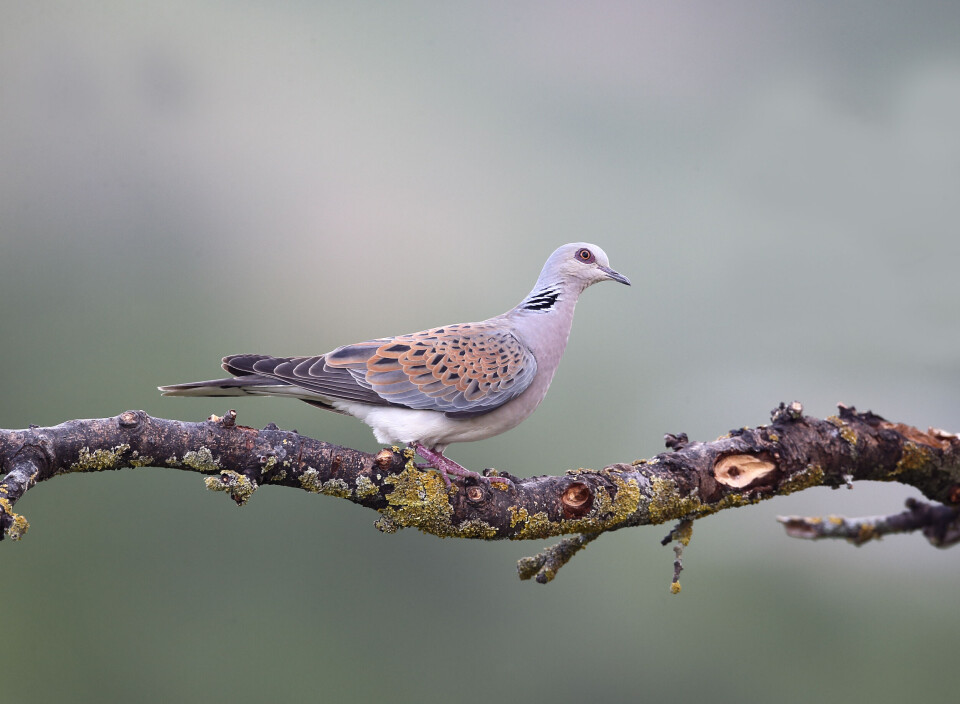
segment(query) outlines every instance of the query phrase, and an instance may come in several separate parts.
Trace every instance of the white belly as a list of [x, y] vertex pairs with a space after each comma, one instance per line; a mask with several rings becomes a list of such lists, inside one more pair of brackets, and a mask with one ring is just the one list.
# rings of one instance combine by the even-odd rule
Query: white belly
[[451, 443], [481, 440], [501, 433], [517, 425], [505, 421], [504, 414], [490, 413], [470, 418], [448, 418], [442, 412], [411, 409], [393, 406], [374, 406], [362, 403], [339, 400], [332, 400], [332, 404], [336, 409], [358, 418], [371, 427], [378, 442], [389, 444], [407, 444], [415, 441], [434, 449], [441, 451]]
[[541, 373], [525, 391], [513, 400], [487, 413], [467, 418], [449, 418], [439, 411], [410, 409], [396, 406], [377, 406], [332, 398], [329, 402], [335, 409], [358, 418], [371, 427], [378, 442], [392, 444], [405, 444], [417, 442], [441, 452], [452, 443], [482, 440], [510, 430], [530, 415], [544, 398], [556, 367], [554, 362], [545, 372]]

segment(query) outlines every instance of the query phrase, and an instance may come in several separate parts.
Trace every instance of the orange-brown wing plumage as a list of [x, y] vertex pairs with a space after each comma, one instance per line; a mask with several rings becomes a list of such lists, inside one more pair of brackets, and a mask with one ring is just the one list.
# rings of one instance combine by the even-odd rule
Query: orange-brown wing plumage
[[282, 358], [256, 355], [236, 355], [224, 359], [224, 368], [236, 375], [253, 374], [275, 380], [332, 398], [365, 403], [441, 411], [452, 417], [465, 417], [486, 413], [514, 398], [529, 386], [538, 368], [533, 354], [512, 332], [489, 322], [450, 325], [391, 338], [383, 338], [341, 347], [323, 356]]
[[358, 383], [374, 392], [386, 402], [413, 408], [443, 411], [452, 416], [468, 416], [487, 412], [513, 398], [529, 386], [536, 372], [536, 361], [529, 349], [510, 331], [488, 323], [466, 323], [446, 326], [425, 331], [341, 347], [325, 356], [326, 367], [348, 370]]

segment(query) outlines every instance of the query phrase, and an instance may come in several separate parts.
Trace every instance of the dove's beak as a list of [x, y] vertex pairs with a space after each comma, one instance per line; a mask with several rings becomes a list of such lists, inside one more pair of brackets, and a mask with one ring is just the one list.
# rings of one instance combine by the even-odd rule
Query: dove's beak
[[608, 267], [604, 266], [598, 266], [598, 268], [606, 274], [607, 278], [629, 286], [631, 283], [627, 277]]

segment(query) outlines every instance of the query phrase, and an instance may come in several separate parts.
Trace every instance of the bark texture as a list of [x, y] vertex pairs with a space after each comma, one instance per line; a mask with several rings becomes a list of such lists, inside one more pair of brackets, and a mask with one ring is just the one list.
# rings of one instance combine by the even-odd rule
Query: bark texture
[[[804, 416], [799, 402], [774, 409], [770, 425], [735, 430], [712, 442], [688, 442], [685, 435], [667, 436], [668, 453], [593, 470], [570, 470], [561, 475], [520, 478], [500, 472], [511, 484], [459, 480], [448, 490], [438, 472], [417, 468], [409, 451], [393, 448], [371, 454], [330, 444], [271, 426], [259, 430], [235, 424], [235, 412], [196, 423], [154, 418], [141, 411], [128, 411], [112, 418], [74, 420], [52, 427], [0, 431], [0, 537], [22, 538], [29, 524], [12, 509], [29, 488], [61, 474], [154, 466], [171, 467], [205, 474], [208, 488], [226, 492], [242, 506], [261, 485], [287, 486], [346, 499], [381, 513], [376, 526], [387, 533], [409, 526], [442, 537], [524, 540], [578, 533], [536, 557], [521, 560], [520, 576], [548, 582], [563, 563], [601, 533], [631, 526], [693, 520], [712, 513], [815, 486], [840, 486], [858, 480], [896, 481], [916, 487], [929, 499], [941, 505], [930, 511], [911, 511], [910, 518], [885, 522], [884, 532], [922, 530], [927, 534], [955, 535], [960, 503], [960, 437], [934, 428], [924, 431], [841, 405], [838, 415], [820, 419]], [[784, 519], [793, 534], [816, 538], [797, 521], [816, 525], [816, 519]], [[832, 533], [849, 538], [851, 529]]]

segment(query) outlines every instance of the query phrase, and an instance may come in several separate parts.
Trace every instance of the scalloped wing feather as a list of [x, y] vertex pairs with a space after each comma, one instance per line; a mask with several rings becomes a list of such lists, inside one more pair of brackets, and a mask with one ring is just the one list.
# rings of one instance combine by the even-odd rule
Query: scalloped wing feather
[[514, 398], [529, 386], [535, 376], [537, 367], [533, 354], [513, 333], [496, 323], [485, 322], [449, 325], [420, 332], [345, 346], [326, 355], [326, 366], [349, 370], [360, 385], [367, 386], [389, 403], [420, 409], [443, 411], [448, 415], [464, 417], [488, 412]]
[[417, 409], [441, 411], [452, 417], [468, 417], [489, 412], [521, 394], [533, 381], [537, 367], [533, 354], [515, 335], [498, 324], [486, 322], [450, 325], [392, 338], [383, 338], [341, 347], [323, 356], [282, 358], [255, 355], [236, 355], [224, 359], [224, 368], [235, 375], [255, 374], [288, 383], [329, 397], [380, 405], [394, 405]]

